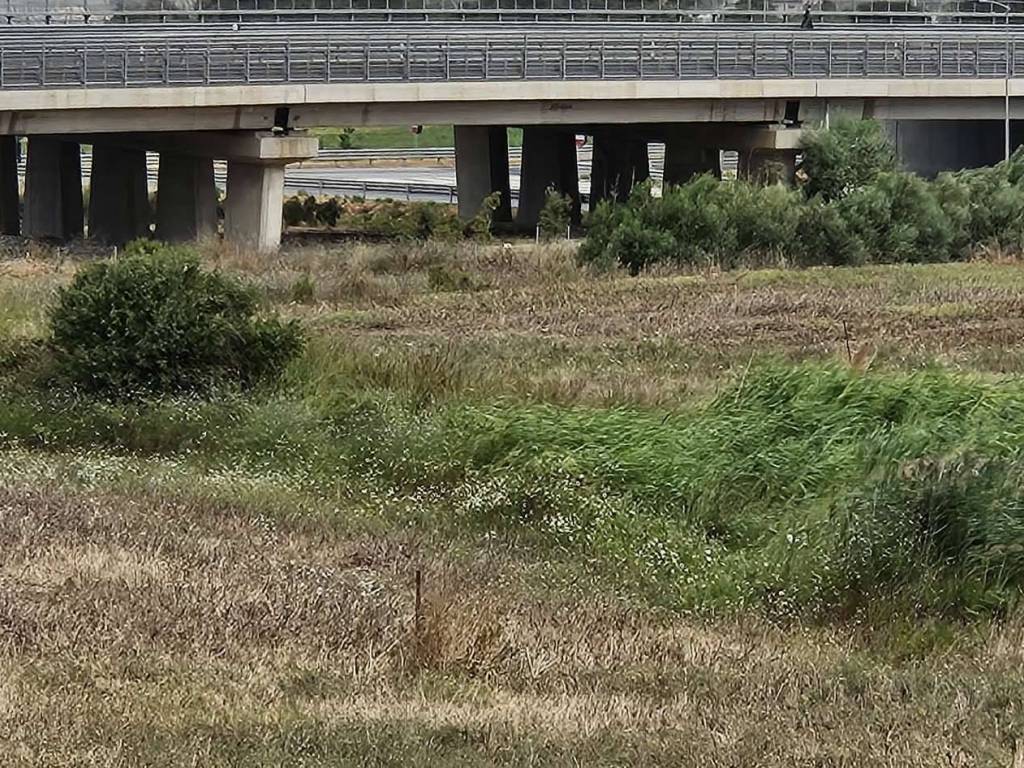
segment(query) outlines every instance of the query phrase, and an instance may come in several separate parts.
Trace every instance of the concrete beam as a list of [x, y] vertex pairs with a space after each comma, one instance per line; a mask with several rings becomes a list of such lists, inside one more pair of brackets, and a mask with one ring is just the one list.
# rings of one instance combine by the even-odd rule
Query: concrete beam
[[[606, 100], [762, 100], [916, 98], [977, 98], [1002, 96], [1006, 87], [1003, 78], [836, 78], [772, 78], [681, 80], [513, 80], [509, 81], [375, 82], [158, 87], [140, 88], [60, 88], [0, 91], [0, 112], [145, 108], [150, 110], [206, 107], [210, 108], [299, 107], [306, 105], [525, 101], [550, 103], [556, 110], [575, 102]], [[1010, 79], [1010, 97], [1024, 97], [1024, 79]]]
[[84, 223], [80, 150], [79, 145], [48, 136], [33, 136], [29, 137], [25, 189], [25, 211], [23, 232], [26, 236], [39, 239], [54, 239], [65, 241], [83, 235]]
[[[1002, 107], [1004, 79], [875, 78], [789, 78], [736, 80], [550, 81], [307, 84], [17, 90], [0, 92], [0, 133], [168, 131], [272, 127], [275, 108], [289, 106], [291, 126], [299, 128], [335, 125], [406, 124], [436, 122], [462, 125], [615, 123], [697, 121], [720, 122], [779, 122], [786, 116], [786, 102], [799, 101], [801, 120], [823, 113], [825, 101], [838, 108], [859, 103], [863, 113], [900, 119], [903, 108], [926, 109], [927, 102], [936, 102], [931, 119], [953, 119], [945, 110], [974, 111], [975, 104], [986, 111], [977, 117], [999, 117], [988, 112]], [[1016, 78], [1009, 84], [1015, 118], [1024, 116], [1024, 78]]]
[[95, 107], [87, 109], [73, 108], [22, 110], [12, 108], [8, 111], [0, 110], [0, 135], [60, 134], [65, 133], [101, 133], [139, 131], [194, 131], [238, 129], [243, 130], [270, 130], [274, 127], [275, 106], [246, 107], [242, 106], [223, 107], [183, 106], [154, 109], [143, 106], [116, 108]]
[[580, 202], [577, 157], [574, 134], [568, 131], [536, 126], [529, 126], [524, 129], [520, 180], [519, 203], [515, 222], [523, 227], [532, 229], [538, 222], [548, 189], [553, 189], [569, 197], [571, 202], [571, 216], [574, 223], [578, 223], [580, 218]]
[[167, 242], [186, 242], [215, 236], [217, 232], [217, 194], [214, 179], [213, 161], [209, 158], [198, 158], [163, 151], [160, 156], [158, 177], [156, 237]]
[[511, 221], [511, 199], [507, 134], [505, 126], [456, 126], [454, 131], [459, 215], [464, 221], [473, 218], [481, 210], [483, 199], [495, 192], [501, 193], [500, 203], [494, 214], [494, 221]]
[[252, 163], [234, 160], [228, 162], [227, 193], [225, 204], [225, 239], [232, 244], [262, 252], [276, 250], [281, 240], [284, 179], [284, 166]]
[[17, 137], [11, 136], [0, 137], [0, 234], [9, 235], [19, 235], [21, 231], [19, 182], [17, 164], [18, 148]]
[[184, 156], [233, 160], [251, 163], [277, 165], [300, 161], [316, 157], [319, 151], [319, 139], [302, 131], [287, 134], [268, 131], [198, 131], [186, 133], [172, 132], [142, 133], [138, 132], [80, 137], [93, 143], [101, 143]]
[[150, 234], [151, 214], [148, 197], [146, 153], [142, 150], [94, 144], [92, 154], [92, 165], [89, 204], [89, 237], [110, 245], [122, 245], [130, 241]]

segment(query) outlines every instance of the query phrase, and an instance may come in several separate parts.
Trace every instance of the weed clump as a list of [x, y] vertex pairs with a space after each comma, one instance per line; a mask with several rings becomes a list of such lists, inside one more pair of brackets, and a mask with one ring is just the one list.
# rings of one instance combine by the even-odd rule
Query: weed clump
[[249, 386], [275, 378], [302, 347], [302, 337], [298, 324], [260, 315], [260, 300], [253, 289], [223, 274], [203, 269], [195, 250], [137, 241], [129, 245], [121, 257], [84, 266], [67, 287], [61, 289], [49, 317], [50, 341], [58, 378], [83, 392], [117, 398], [205, 392], [216, 386]]

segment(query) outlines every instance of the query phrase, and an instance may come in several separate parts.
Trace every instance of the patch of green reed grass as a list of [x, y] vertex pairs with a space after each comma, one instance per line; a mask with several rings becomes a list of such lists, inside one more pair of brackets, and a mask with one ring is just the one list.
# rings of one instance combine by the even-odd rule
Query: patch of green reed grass
[[178, 456], [204, 466], [229, 466], [286, 474], [300, 487], [323, 493], [353, 481], [403, 494], [425, 493], [450, 509], [461, 530], [511, 531], [538, 545], [574, 557], [661, 602], [698, 612], [756, 607], [778, 615], [849, 615], [881, 605], [912, 613], [957, 615], [1001, 613], [1017, 602], [1024, 583], [1024, 387], [1017, 380], [993, 381], [932, 370], [914, 374], [860, 373], [842, 365], [756, 367], [710, 402], [676, 410], [564, 407], [508, 401], [486, 404], [455, 400], [410, 403], [393, 394], [345, 393], [300, 401], [279, 393], [261, 399], [123, 406], [10, 392], [0, 416], [0, 432], [10, 444], [65, 450], [104, 446], [134, 453]]

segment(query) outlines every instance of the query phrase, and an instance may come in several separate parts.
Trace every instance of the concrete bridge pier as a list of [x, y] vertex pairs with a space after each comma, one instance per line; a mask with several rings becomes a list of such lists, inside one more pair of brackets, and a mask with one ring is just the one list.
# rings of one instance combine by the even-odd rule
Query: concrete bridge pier
[[88, 232], [90, 237], [106, 244], [119, 246], [138, 238], [149, 236], [152, 217], [148, 196], [146, 152], [142, 149], [104, 144], [93, 144], [92, 165], [88, 217]]
[[689, 181], [694, 177], [707, 173], [721, 179], [720, 154], [718, 146], [708, 146], [684, 135], [674, 135], [666, 138], [663, 180], [665, 184], [678, 185]]
[[21, 231], [20, 220], [20, 201], [17, 162], [18, 146], [16, 136], [0, 136], [0, 234], [7, 235], [19, 235]]
[[456, 164], [456, 179], [458, 194], [458, 211], [461, 219], [468, 220], [477, 215], [485, 198], [495, 192], [500, 193], [500, 202], [493, 215], [493, 221], [511, 222], [512, 216], [507, 129], [503, 126], [468, 126], [456, 125], [454, 129]]
[[226, 241], [262, 252], [274, 251], [281, 241], [284, 180], [284, 164], [269, 165], [229, 159], [227, 170], [227, 193], [225, 205], [224, 237]]
[[738, 164], [738, 177], [755, 183], [764, 184], [782, 183], [791, 186], [795, 181], [796, 151], [788, 149], [754, 148], [739, 151]]
[[608, 199], [622, 202], [627, 199], [634, 186], [648, 180], [650, 176], [648, 145], [645, 138], [632, 138], [624, 131], [607, 131], [594, 133], [591, 173], [590, 206], [592, 211], [600, 201]]
[[926, 178], [932, 178], [942, 171], [954, 171], [991, 165], [1000, 162], [1004, 156], [1004, 122], [995, 120], [896, 120], [888, 122], [887, 127], [903, 167]]
[[519, 226], [531, 229], [536, 226], [549, 188], [568, 196], [571, 202], [571, 217], [574, 224], [579, 224], [581, 211], [575, 137], [574, 131], [544, 126], [528, 126], [524, 128], [518, 211], [516, 215], [516, 222]]
[[39, 239], [55, 239], [63, 241], [83, 236], [84, 220], [80, 150], [78, 143], [66, 141], [56, 137], [38, 135], [29, 137], [25, 189], [25, 214], [23, 231], [26, 236]]
[[136, 152], [155, 151], [161, 155], [157, 199], [157, 236], [164, 240], [183, 241], [216, 234], [216, 191], [213, 174], [213, 159], [225, 159], [228, 166], [224, 230], [225, 240], [242, 247], [265, 251], [276, 249], [281, 239], [285, 165], [317, 156], [319, 141], [302, 132], [250, 131], [201, 131], [191, 132], [133, 133], [107, 136], [107, 142]]
[[217, 234], [217, 195], [212, 158], [195, 157], [168, 151], [160, 153], [156, 215], [156, 238], [168, 242], [185, 242], [213, 237]]

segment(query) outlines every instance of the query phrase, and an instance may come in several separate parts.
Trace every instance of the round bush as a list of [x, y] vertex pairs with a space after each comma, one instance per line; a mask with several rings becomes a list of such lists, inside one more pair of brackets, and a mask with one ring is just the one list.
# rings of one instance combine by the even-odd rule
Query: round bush
[[253, 289], [225, 275], [203, 269], [194, 250], [139, 241], [128, 246], [121, 258], [90, 264], [79, 271], [70, 285], [62, 289], [50, 314], [51, 343], [59, 377], [82, 391], [118, 397], [202, 392], [216, 386], [248, 386], [277, 377], [288, 362], [302, 349], [302, 334], [297, 324], [259, 315], [259, 298]]

